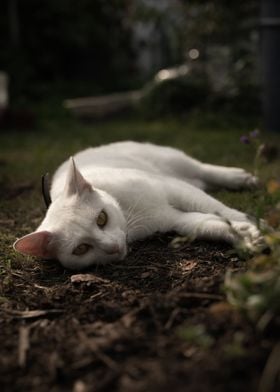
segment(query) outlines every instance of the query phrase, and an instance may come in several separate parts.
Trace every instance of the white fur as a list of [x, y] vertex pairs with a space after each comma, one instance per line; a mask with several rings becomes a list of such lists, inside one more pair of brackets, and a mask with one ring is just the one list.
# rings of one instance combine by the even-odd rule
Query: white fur
[[[242, 169], [217, 166], [202, 163], [173, 148], [133, 142], [119, 142], [95, 148], [90, 148], [75, 155], [74, 160], [78, 169], [74, 175], [69, 168], [69, 162], [64, 162], [54, 174], [51, 190], [52, 203], [42, 223], [37, 230], [55, 233], [52, 246], [56, 249], [56, 256], [64, 266], [77, 269], [96, 263], [123, 259], [127, 252], [127, 242], [145, 238], [157, 232], [166, 232], [174, 230], [183, 236], [227, 241], [235, 245], [242, 242], [249, 250], [256, 251], [263, 245], [263, 240], [257, 228], [244, 213], [228, 207], [207, 194], [202, 190], [211, 187], [243, 188], [256, 185], [257, 179]], [[93, 248], [84, 256], [76, 256], [71, 253], [75, 247], [84, 242], [92, 244]], [[96, 224], [95, 219], [102, 209], [108, 214], [108, 224], [101, 230]], [[118, 247], [118, 252], [112, 254], [110, 248]], [[83, 190], [88, 183], [92, 186], [92, 190]], [[70, 181], [78, 183], [69, 185]], [[78, 192], [75, 187], [83, 189]]]

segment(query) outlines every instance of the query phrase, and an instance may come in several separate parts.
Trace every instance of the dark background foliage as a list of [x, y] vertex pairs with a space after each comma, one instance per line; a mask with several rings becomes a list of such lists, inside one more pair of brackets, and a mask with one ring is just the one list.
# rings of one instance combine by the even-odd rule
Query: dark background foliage
[[[17, 90], [28, 90], [28, 85], [40, 82], [59, 82], [70, 81], [91, 82], [95, 85], [109, 86], [118, 86], [119, 80], [125, 77], [127, 72], [131, 72], [133, 65], [133, 54], [130, 42], [131, 38], [130, 26], [126, 22], [129, 9], [129, 0], [93, 0], [76, 0], [43, 0], [39, 2], [35, 0], [17, 1], [17, 12], [9, 6], [9, 1], [4, 1], [0, 18], [0, 41], [2, 50], [0, 56], [0, 63], [12, 76]], [[17, 23], [16, 31], [11, 27]], [[15, 17], [19, 19], [14, 22]]]
[[[226, 88], [233, 98], [244, 91], [253, 97], [258, 80], [258, 64], [257, 60], [258, 40], [258, 0], [237, 1], [208, 0], [204, 1], [192, 0], [177, 0], [166, 2], [166, 7], [157, 7], [156, 2], [124, 0], [58, 0], [24, 0], [2, 0], [0, 18], [0, 59], [1, 69], [9, 73], [11, 93], [12, 97], [26, 96], [37, 99], [45, 94], [51, 95], [60, 92], [65, 96], [88, 95], [105, 92], [123, 90], [142, 86], [157, 71], [161, 68], [191, 61], [188, 54], [191, 48], [198, 48], [200, 56], [197, 62], [213, 79], [212, 83], [217, 84], [220, 66], [226, 70]], [[160, 59], [144, 74], [139, 68], [139, 53], [148, 46], [155, 36], [158, 36], [157, 49], [160, 53]], [[152, 25], [152, 33], [145, 40], [135, 41], [135, 27], [137, 23]]]

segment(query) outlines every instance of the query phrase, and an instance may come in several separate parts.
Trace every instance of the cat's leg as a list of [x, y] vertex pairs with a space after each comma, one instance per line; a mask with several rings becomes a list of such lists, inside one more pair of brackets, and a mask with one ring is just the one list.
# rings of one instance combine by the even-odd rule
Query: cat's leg
[[168, 200], [169, 204], [179, 210], [186, 212], [195, 212], [210, 213], [221, 217], [226, 220], [247, 221], [249, 220], [248, 216], [244, 213], [237, 210], [229, 207], [224, 204], [208, 194], [204, 192], [204, 191], [184, 182], [176, 179], [171, 179], [164, 183], [165, 190]]
[[193, 159], [183, 154], [179, 154], [173, 157], [175, 158], [170, 163], [175, 176], [184, 180], [202, 189], [225, 188], [234, 190], [241, 189], [250, 189], [255, 188], [258, 184], [258, 178], [252, 175], [252, 174], [241, 168], [220, 166], [203, 163]]
[[161, 147], [158, 154], [155, 154], [157, 159], [157, 163], [160, 167], [163, 173], [186, 181], [202, 189], [222, 187], [230, 189], [253, 188], [258, 184], [258, 179], [248, 172], [243, 169], [234, 167], [227, 167], [203, 163], [189, 156], [181, 151], [174, 149], [165, 147]]
[[234, 190], [239, 189], [251, 189], [256, 187], [259, 183], [258, 178], [254, 176], [250, 173], [241, 168], [231, 167], [227, 167], [215, 165], [207, 164], [202, 164], [201, 175], [201, 179], [205, 182], [207, 187], [212, 188], [221, 187]]
[[185, 228], [185, 231], [193, 232], [193, 230], [197, 230], [198, 236], [201, 239], [204, 235], [208, 238], [219, 239], [223, 239], [233, 243], [243, 238], [244, 242], [249, 249], [253, 250], [254, 247], [265, 247], [265, 243], [262, 235], [253, 220], [249, 218], [246, 214], [235, 209], [228, 207], [203, 191], [190, 185], [178, 180], [174, 180], [164, 185], [167, 192], [169, 205], [177, 212], [178, 222], [178, 233], [181, 226]]
[[228, 222], [216, 215], [197, 212], [184, 213], [174, 210], [169, 212], [169, 221], [172, 226], [171, 229], [174, 230], [181, 235], [186, 236], [191, 240], [197, 239], [220, 240], [225, 241], [235, 246], [241, 246], [252, 252], [260, 252], [265, 246], [264, 240], [256, 226], [248, 222], [232, 221]]
[[156, 146], [147, 144], [149, 145], [145, 145], [145, 155], [141, 154], [141, 158], [153, 165], [162, 175], [166, 175], [180, 179], [192, 184], [201, 189], [223, 187], [231, 189], [249, 188], [254, 187], [257, 183], [257, 179], [249, 173], [242, 169], [238, 168], [226, 167], [202, 163], [198, 160], [193, 158], [182, 151], [170, 147]]

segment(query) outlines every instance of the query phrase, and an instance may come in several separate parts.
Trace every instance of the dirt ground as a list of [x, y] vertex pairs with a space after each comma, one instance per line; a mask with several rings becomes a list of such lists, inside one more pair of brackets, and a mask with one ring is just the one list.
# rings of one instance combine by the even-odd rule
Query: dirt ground
[[[243, 271], [247, 264], [231, 252], [230, 246], [220, 243], [194, 242], [190, 244], [183, 243], [177, 249], [170, 245], [174, 236], [170, 234], [133, 244], [126, 260], [112, 265], [97, 266], [80, 274], [65, 270], [54, 262], [44, 263], [13, 254], [11, 261], [2, 271], [0, 278], [0, 391], [70, 391], [77, 392], [98, 391], [143, 392], [186, 391], [190, 392], [219, 391], [266, 391], [257, 388], [260, 382], [264, 384], [265, 365], [277, 336], [276, 331], [270, 331], [268, 336], [258, 336], [252, 326], [226, 303], [223, 288], [223, 283], [226, 270]], [[1, 211], [1, 223], [13, 231], [21, 225], [24, 231], [24, 223], [17, 221], [13, 213]], [[17, 199], [21, 193], [30, 191], [29, 186], [9, 196]], [[41, 212], [35, 210], [33, 219]], [[6, 244], [10, 247], [10, 236]]]

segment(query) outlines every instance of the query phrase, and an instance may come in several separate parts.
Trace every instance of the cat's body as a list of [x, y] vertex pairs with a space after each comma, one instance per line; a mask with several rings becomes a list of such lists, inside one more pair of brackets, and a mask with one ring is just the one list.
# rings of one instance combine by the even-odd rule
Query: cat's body
[[[44, 220], [36, 232], [24, 237], [16, 242], [15, 248], [21, 252], [37, 256], [58, 258], [64, 266], [71, 268], [81, 268], [94, 263], [123, 259], [127, 252], [127, 242], [145, 238], [157, 232], [175, 231], [181, 235], [198, 238], [224, 240], [234, 244], [243, 242], [246, 247], [253, 251], [258, 249], [263, 241], [259, 231], [244, 213], [230, 208], [205, 193], [202, 189], [217, 187], [224, 187], [234, 189], [252, 187], [257, 183], [257, 179], [242, 169], [217, 166], [202, 163], [173, 148], [130, 142], [121, 142], [85, 150], [75, 155], [73, 163], [63, 162], [54, 175], [51, 190], [52, 203]], [[100, 225], [100, 216], [106, 214], [106, 223]]]

